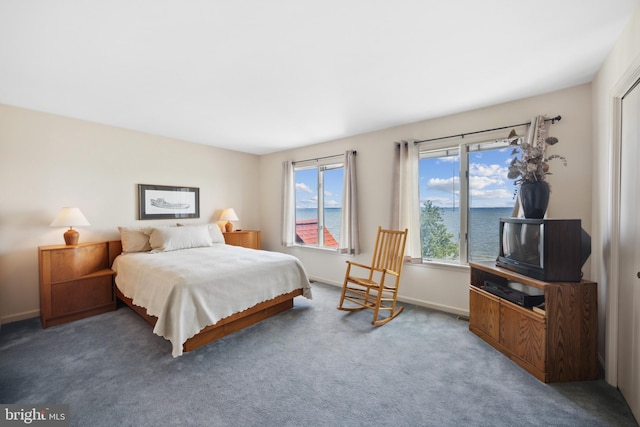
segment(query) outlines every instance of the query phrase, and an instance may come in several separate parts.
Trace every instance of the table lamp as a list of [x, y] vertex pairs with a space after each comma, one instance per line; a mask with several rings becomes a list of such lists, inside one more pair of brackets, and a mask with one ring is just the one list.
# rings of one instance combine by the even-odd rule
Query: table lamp
[[225, 209], [224, 209], [220, 217], [221, 222], [222, 221], [227, 221], [225, 225], [225, 232], [229, 232], [233, 231], [233, 225], [230, 221], [235, 221], [239, 220], [239, 219], [233, 208], [227, 208]]
[[76, 226], [89, 226], [90, 224], [79, 209], [75, 207], [63, 207], [51, 224], [52, 227], [67, 226], [70, 228], [64, 234], [64, 238], [66, 245], [78, 245], [79, 233], [71, 227]]

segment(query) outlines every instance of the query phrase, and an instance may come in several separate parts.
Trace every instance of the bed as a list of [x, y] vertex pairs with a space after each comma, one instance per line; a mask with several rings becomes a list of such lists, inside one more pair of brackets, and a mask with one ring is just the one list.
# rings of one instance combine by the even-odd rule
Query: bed
[[171, 341], [173, 358], [293, 307], [293, 300], [297, 295], [312, 299], [310, 283], [303, 266], [297, 258], [286, 254], [226, 245], [217, 224], [201, 226], [162, 227], [139, 229], [120, 228], [121, 241], [110, 241], [110, 252], [115, 278], [117, 297], [152, 325], [154, 333]]

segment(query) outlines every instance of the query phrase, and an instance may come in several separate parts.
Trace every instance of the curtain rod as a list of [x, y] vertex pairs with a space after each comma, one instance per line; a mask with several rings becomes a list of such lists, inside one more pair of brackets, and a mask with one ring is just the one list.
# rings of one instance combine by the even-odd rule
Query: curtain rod
[[[505, 129], [527, 125], [531, 125], [531, 122], [526, 122], [524, 123], [511, 125], [489, 129], [459, 134], [429, 139], [417, 141], [413, 142], [416, 144], [451, 138], [458, 137], [464, 138], [465, 136], [470, 135]], [[559, 115], [552, 118], [545, 119], [545, 122], [551, 121], [554, 125], [556, 121], [561, 121], [561, 116]]]
[[[344, 155], [342, 154], [338, 154], [336, 155], [326, 156], [315, 158], [303, 160], [295, 161], [292, 162], [293, 164], [306, 162], [313, 161], [317, 161], [321, 160], [336, 157], [340, 157]], [[352, 154], [357, 155], [357, 151], [354, 150]]]

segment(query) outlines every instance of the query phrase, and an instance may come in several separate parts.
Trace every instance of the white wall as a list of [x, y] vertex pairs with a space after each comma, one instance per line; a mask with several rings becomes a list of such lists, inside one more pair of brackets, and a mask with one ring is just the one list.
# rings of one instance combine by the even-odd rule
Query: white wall
[[226, 207], [234, 207], [240, 219], [236, 225], [243, 228], [260, 228], [258, 201], [259, 160], [257, 156], [190, 143], [7, 106], [0, 106], [0, 322], [5, 323], [39, 315], [39, 300], [37, 247], [41, 245], [62, 244], [64, 228], [53, 228], [48, 226], [62, 206], [78, 206], [92, 225], [79, 228], [81, 242], [119, 238], [116, 226], [172, 222], [167, 220], [154, 222], [137, 220], [137, 184], [176, 185], [200, 188], [200, 218], [180, 222], [203, 223], [215, 220], [217, 211]]
[[[392, 177], [395, 141], [414, 139], [420, 140], [526, 122], [539, 113], [552, 117], [560, 114], [563, 120], [551, 126], [549, 134], [558, 137], [560, 141], [550, 152], [565, 155], [569, 162], [566, 168], [555, 162], [551, 164], [553, 175], [548, 178], [552, 188], [549, 216], [559, 218], [580, 218], [587, 232], [591, 227], [592, 150], [591, 145], [591, 86], [587, 84], [561, 91], [477, 110], [379, 131], [302, 148], [261, 156], [260, 190], [261, 196], [263, 245], [267, 249], [284, 251], [299, 257], [313, 278], [335, 284], [342, 283], [345, 267], [345, 257], [331, 252], [298, 247], [284, 248], [280, 245], [281, 189], [281, 161], [286, 160], [300, 160], [343, 153], [347, 149], [357, 150], [357, 161], [361, 219], [362, 253], [357, 259], [365, 262], [370, 260], [377, 225], [391, 226]], [[404, 270], [400, 296], [403, 300], [460, 314], [468, 314], [468, 267], [409, 265]], [[589, 266], [585, 268], [588, 277]]]
[[[553, 149], [569, 158], [568, 168], [552, 164], [550, 217], [582, 218], [585, 229], [591, 228], [591, 172], [590, 84], [541, 96], [302, 148], [259, 157], [7, 106], [0, 106], [0, 176], [4, 185], [0, 207], [0, 319], [6, 322], [37, 315], [39, 307], [37, 246], [62, 243], [62, 230], [47, 226], [63, 205], [79, 206], [93, 225], [80, 229], [82, 242], [117, 238], [117, 225], [148, 224], [137, 220], [137, 183], [201, 187], [201, 218], [198, 222], [213, 220], [217, 209], [233, 206], [241, 218], [240, 227], [262, 229], [264, 248], [292, 253], [301, 259], [312, 277], [334, 284], [342, 282], [346, 258], [331, 252], [302, 248], [283, 249], [280, 244], [281, 160], [299, 160], [341, 153], [350, 148], [357, 151], [363, 253], [357, 258], [368, 262], [377, 225], [390, 226], [393, 158], [396, 140], [423, 139], [524, 122], [537, 114], [562, 115], [563, 119], [551, 127], [551, 133], [561, 140]], [[401, 296], [403, 300], [460, 314], [468, 314], [468, 269], [464, 267], [410, 265], [405, 268]]]
[[599, 346], [600, 354], [606, 354], [606, 378], [609, 383], [616, 385], [616, 371], [615, 367], [617, 350], [615, 337], [617, 333], [617, 284], [612, 282], [613, 267], [617, 261], [611, 258], [611, 245], [616, 243], [611, 231], [616, 221], [612, 213], [612, 205], [615, 201], [612, 189], [619, 174], [613, 167], [614, 138], [613, 109], [613, 97], [622, 95], [619, 91], [624, 83], [632, 74], [640, 69], [640, 8], [638, 8], [630, 20], [593, 82], [593, 128], [594, 140], [593, 149], [594, 193], [593, 212], [594, 224], [593, 243], [594, 249], [592, 254], [593, 262], [592, 277], [599, 282]]

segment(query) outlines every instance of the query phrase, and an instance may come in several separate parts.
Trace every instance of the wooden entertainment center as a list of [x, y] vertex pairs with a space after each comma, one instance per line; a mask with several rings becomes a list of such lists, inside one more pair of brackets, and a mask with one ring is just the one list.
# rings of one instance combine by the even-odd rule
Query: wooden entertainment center
[[[569, 282], [544, 282], [496, 266], [494, 262], [471, 263], [470, 284], [469, 329], [530, 373], [543, 382], [560, 382], [594, 380], [598, 378], [597, 355], [597, 284], [591, 281]], [[506, 286], [509, 281], [544, 290], [545, 310], [541, 312], [518, 305], [484, 290], [485, 280]]]

